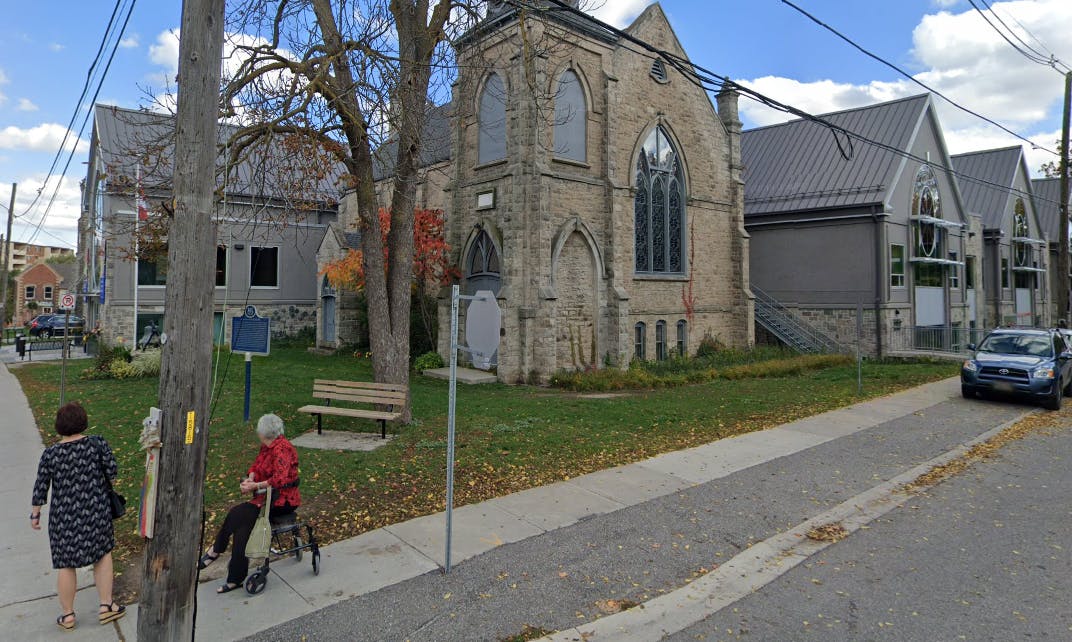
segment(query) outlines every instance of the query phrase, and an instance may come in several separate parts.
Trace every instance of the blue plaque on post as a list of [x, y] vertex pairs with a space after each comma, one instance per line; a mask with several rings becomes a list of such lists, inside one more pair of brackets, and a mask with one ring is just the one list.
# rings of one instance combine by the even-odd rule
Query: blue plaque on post
[[232, 317], [231, 351], [235, 352], [248, 353], [253, 355], [266, 356], [270, 354], [270, 319], [258, 315], [255, 307], [251, 305], [246, 307], [243, 316]]

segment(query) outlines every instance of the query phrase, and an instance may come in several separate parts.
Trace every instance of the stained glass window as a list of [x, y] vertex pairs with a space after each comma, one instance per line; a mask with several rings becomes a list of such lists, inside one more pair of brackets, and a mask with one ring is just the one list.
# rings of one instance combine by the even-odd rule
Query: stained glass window
[[932, 168], [928, 165], [922, 165], [917, 173], [913, 195], [912, 212], [915, 218], [914, 225], [914, 254], [916, 258], [933, 260], [934, 262], [918, 261], [913, 266], [914, 285], [924, 287], [942, 287], [945, 276], [945, 268], [943, 263], [946, 259], [944, 247], [944, 228], [935, 220], [943, 217], [938, 182]]
[[635, 270], [639, 273], [682, 273], [684, 269], [685, 192], [683, 171], [678, 152], [662, 127], [655, 127], [645, 140], [636, 169], [636, 195], [634, 204], [635, 224]]
[[1029, 230], [1024, 202], [1021, 198], [1017, 198], [1014, 207], [1014, 230], [1013, 232], [1014, 240], [1015, 262], [1017, 267], [1026, 267], [1030, 265], [1032, 258], [1030, 244], [1015, 239], [1025, 239], [1029, 237]]

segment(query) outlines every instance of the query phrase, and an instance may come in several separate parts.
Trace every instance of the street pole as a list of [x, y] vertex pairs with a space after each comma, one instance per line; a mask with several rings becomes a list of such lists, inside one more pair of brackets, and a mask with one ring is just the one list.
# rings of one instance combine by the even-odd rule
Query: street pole
[[211, 394], [214, 276], [217, 229], [213, 219], [218, 111], [224, 31], [225, 0], [184, 0], [182, 7], [173, 180], [174, 212], [169, 231], [168, 266], [159, 397], [161, 445], [153, 538], [146, 543], [138, 612], [137, 639], [146, 642], [186, 642], [194, 638], [196, 613], [196, 583], [203, 517], [204, 478], [209, 436], [209, 403]]
[[1058, 248], [1058, 273], [1061, 279], [1061, 285], [1058, 289], [1058, 311], [1063, 319], [1070, 322], [1069, 315], [1070, 283], [1070, 258], [1069, 253], [1070, 247], [1069, 196], [1069, 150], [1070, 128], [1070, 111], [1072, 111], [1072, 72], [1065, 74], [1065, 87], [1061, 145], [1060, 150], [1061, 156], [1059, 161], [1060, 209], [1060, 240]]
[[460, 290], [459, 285], [453, 285], [451, 298], [450, 373], [448, 393], [447, 479], [446, 484], [445, 541], [445, 573], [450, 573], [452, 566], [451, 554], [452, 546], [452, 522], [454, 497], [454, 474], [456, 403], [458, 339], [458, 321]]
[[60, 399], [59, 404], [61, 408], [65, 403], [65, 391], [66, 371], [68, 355], [68, 336], [69, 330], [70, 310], [66, 308], [65, 314], [63, 342], [61, 350], [61, 355], [62, 363], [61, 368], [60, 391]]
[[9, 271], [8, 266], [10, 261], [12, 228], [14, 212], [17, 183], [12, 183], [10, 201], [7, 220], [6, 233], [0, 258], [2, 258], [0, 285], [0, 346], [2, 346], [5, 334], [7, 310], [6, 306], [8, 290]]

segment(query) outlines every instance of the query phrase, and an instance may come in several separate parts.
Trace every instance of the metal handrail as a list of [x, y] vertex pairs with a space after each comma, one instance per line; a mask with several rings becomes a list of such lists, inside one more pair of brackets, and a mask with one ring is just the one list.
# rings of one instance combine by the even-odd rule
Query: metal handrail
[[[837, 343], [802, 320], [795, 314], [776, 299], [761, 289], [753, 285], [752, 289], [756, 303], [755, 310], [756, 316], [767, 329], [784, 341], [802, 351], [819, 351], [836, 352], [840, 351], [840, 347]], [[798, 336], [790, 336], [785, 332], [779, 332], [779, 324], [786, 327]]]

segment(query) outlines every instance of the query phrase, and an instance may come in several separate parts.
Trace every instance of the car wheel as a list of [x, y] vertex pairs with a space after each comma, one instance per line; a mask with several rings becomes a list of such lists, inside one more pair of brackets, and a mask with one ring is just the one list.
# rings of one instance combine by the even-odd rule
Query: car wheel
[[1047, 399], [1043, 404], [1046, 409], [1054, 411], [1057, 411], [1061, 410], [1063, 403], [1063, 388], [1059, 382], [1055, 386], [1055, 390], [1052, 396]]
[[44, 329], [46, 330], [42, 331], [41, 336], [42, 336], [46, 338], [51, 338], [52, 336], [52, 330], [50, 329]]
[[975, 389], [971, 386], [965, 385], [961, 385], [962, 396], [966, 399], [976, 399], [976, 393]]

